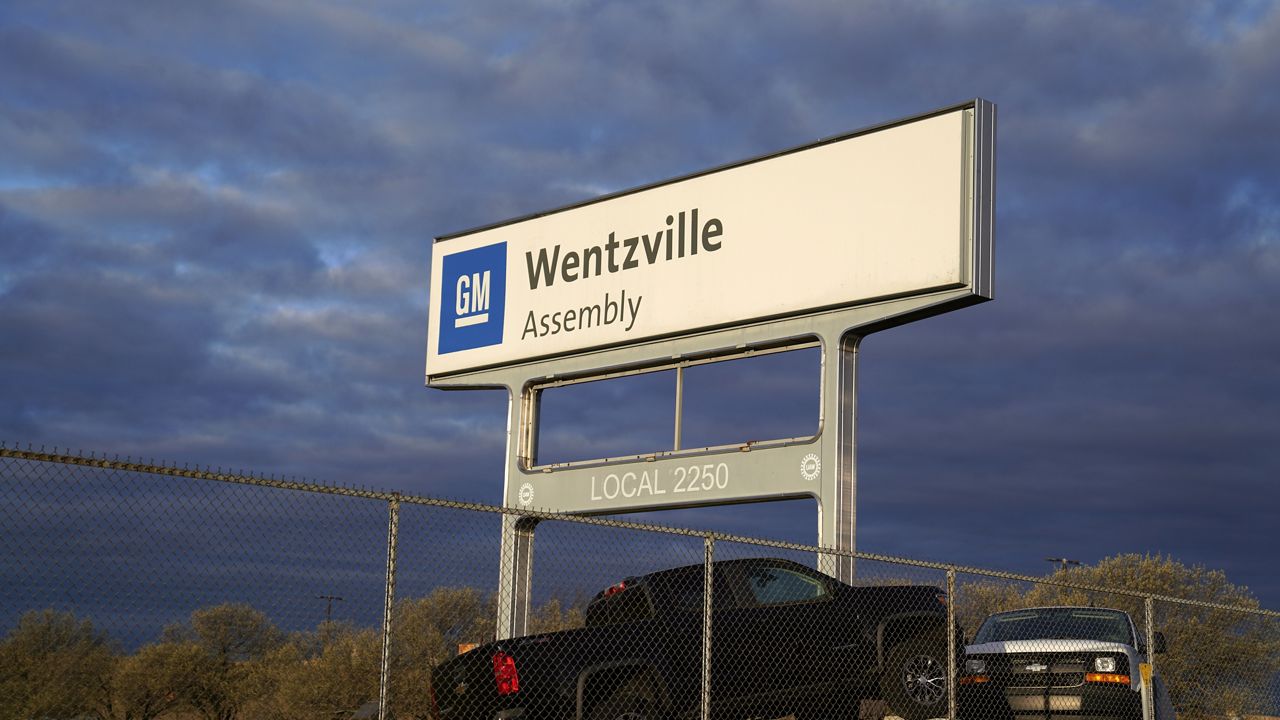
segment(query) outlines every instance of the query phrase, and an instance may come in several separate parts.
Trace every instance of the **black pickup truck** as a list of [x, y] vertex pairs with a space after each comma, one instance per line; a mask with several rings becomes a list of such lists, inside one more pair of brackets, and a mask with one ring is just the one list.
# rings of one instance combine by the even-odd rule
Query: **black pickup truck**
[[[713, 562], [710, 709], [714, 718], [858, 718], [861, 700], [882, 699], [889, 712], [908, 720], [942, 717], [947, 711], [946, 596], [939, 588], [917, 585], [849, 586], [803, 565], [783, 559], [744, 559]], [[502, 640], [475, 648], [434, 668], [431, 684], [435, 720], [603, 720], [698, 717], [701, 705], [704, 565], [692, 565], [629, 578], [599, 593], [587, 607], [584, 628]]]

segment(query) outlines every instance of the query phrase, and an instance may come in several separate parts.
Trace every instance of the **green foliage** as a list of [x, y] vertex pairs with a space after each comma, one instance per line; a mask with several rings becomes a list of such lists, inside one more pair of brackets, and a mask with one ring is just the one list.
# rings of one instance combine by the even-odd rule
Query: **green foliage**
[[[54, 718], [96, 718], [100, 720], [230, 720], [263, 718], [344, 720], [378, 695], [382, 655], [380, 631], [327, 621], [312, 631], [283, 635], [262, 612], [247, 605], [230, 603], [197, 609], [185, 622], [166, 627], [159, 640], [125, 656], [115, 651], [111, 640], [86, 620], [51, 610], [27, 612], [0, 645], [0, 720], [50, 720]], [[402, 600], [395, 607], [390, 690], [393, 717], [425, 717], [429, 711], [429, 681], [432, 668], [470, 646], [494, 639], [496, 599], [473, 588], [438, 588], [426, 597]], [[546, 632], [583, 626], [583, 601], [566, 608], [554, 598], [532, 612], [531, 631]]]
[[197, 643], [208, 654], [222, 663], [227, 663], [260, 658], [283, 641], [283, 636], [271, 623], [265, 614], [244, 603], [226, 603], [199, 609], [193, 612], [187, 623], [165, 628], [164, 636], [165, 640]]
[[[1214, 717], [1260, 715], [1274, 706], [1270, 691], [1280, 665], [1280, 625], [1276, 621], [1248, 613], [1181, 603], [1155, 602], [1153, 625], [1167, 637], [1168, 653], [1153, 657], [1183, 720]], [[1260, 604], [1246, 588], [1229, 583], [1222, 571], [1187, 565], [1163, 555], [1124, 554], [1102, 560], [1096, 565], [1056, 570], [1049, 578], [1056, 582], [1120, 589], [1132, 592], [1214, 603], [1255, 610]], [[1147, 616], [1142, 597], [1086, 591], [1042, 583], [1029, 587], [1008, 583], [985, 581], [965, 584], [957, 593], [956, 612], [972, 635], [986, 614], [1028, 607], [1058, 605], [1091, 605], [1128, 611], [1143, 635]]]
[[0, 645], [0, 718], [66, 718], [103, 715], [109, 700], [110, 679], [117, 656], [107, 635], [95, 629], [90, 621], [77, 619], [73, 613], [48, 610], [27, 612]]
[[163, 636], [167, 643], [193, 646], [200, 651], [192, 656], [194, 675], [175, 692], [185, 706], [193, 710], [204, 720], [235, 720], [245, 707], [265, 703], [270, 695], [272, 678], [265, 661], [267, 655], [285, 641], [282, 635], [265, 614], [245, 604], [226, 603], [196, 610], [186, 623], [165, 628]]
[[563, 608], [560, 599], [553, 598], [534, 611], [530, 620], [530, 634], [538, 634], [578, 628], [585, 626], [585, 601], [579, 601], [567, 609]]
[[323, 623], [315, 632], [298, 634], [268, 653], [264, 664], [274, 691], [264, 714], [283, 720], [306, 720], [319, 719], [346, 720], [361, 706], [377, 696], [381, 657], [381, 635], [376, 630], [335, 623]]
[[431, 670], [445, 660], [458, 654], [460, 646], [490, 642], [495, 636], [496, 599], [473, 588], [442, 588], [434, 590], [425, 597], [399, 601], [396, 606], [393, 621], [390, 695], [395, 717], [427, 717], [430, 709], [429, 687]]
[[109, 717], [121, 720], [153, 720], [181, 707], [202, 684], [206, 675], [213, 671], [214, 667], [204, 649], [194, 643], [166, 642], [144, 646], [134, 654], [120, 660], [111, 679], [111, 697]]
[[951, 599], [953, 604], [957, 623], [966, 633], [967, 637], [972, 638], [984, 619], [993, 613], [1031, 606], [1031, 602], [1027, 597], [1027, 588], [1009, 582], [985, 580], [959, 584], [957, 591]]

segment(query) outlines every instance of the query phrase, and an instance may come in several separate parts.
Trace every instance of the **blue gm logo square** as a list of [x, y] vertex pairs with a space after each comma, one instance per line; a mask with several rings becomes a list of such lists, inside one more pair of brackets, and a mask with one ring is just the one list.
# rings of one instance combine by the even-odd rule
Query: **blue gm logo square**
[[507, 244], [503, 242], [449, 255], [442, 259], [441, 305], [438, 353], [443, 354], [499, 344], [503, 341], [506, 277]]

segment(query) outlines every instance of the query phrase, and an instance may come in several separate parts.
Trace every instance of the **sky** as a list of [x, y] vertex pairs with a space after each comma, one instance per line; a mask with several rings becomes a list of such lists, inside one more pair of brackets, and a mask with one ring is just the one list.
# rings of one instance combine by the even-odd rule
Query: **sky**
[[[0, 440], [270, 472], [493, 504], [501, 501], [507, 398], [499, 391], [443, 392], [423, 387], [429, 268], [434, 237], [765, 154], [981, 97], [998, 106], [995, 300], [867, 337], [859, 355], [857, 549], [1036, 575], [1052, 570], [1046, 556], [1093, 562], [1121, 553], [1157, 553], [1222, 571], [1280, 610], [1274, 531], [1280, 518], [1280, 171], [1280, 4], [1265, 2], [577, 2], [369, 2], [69, 3], [11, 1], [0, 12]], [[702, 422], [717, 432], [760, 414], [791, 428], [809, 423], [812, 357], [705, 381]], [[567, 404], [547, 442], [571, 455], [663, 435], [648, 425], [667, 411], [644, 380], [610, 389], [589, 412]], [[651, 521], [813, 542], [816, 524], [811, 500], [645, 515]], [[741, 384], [774, 392], [778, 403], [743, 414], [732, 400]]]

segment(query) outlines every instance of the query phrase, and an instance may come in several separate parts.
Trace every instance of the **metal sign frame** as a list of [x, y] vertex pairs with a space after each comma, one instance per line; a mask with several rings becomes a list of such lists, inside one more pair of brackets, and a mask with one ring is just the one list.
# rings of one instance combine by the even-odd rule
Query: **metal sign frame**
[[[919, 294], [730, 327], [446, 376], [428, 376], [429, 386], [445, 389], [499, 388], [508, 391], [507, 452], [503, 496], [505, 506], [593, 515], [810, 497], [818, 503], [818, 545], [851, 553], [855, 548], [856, 469], [855, 464], [856, 358], [861, 339], [870, 333], [989, 300], [993, 295], [993, 265], [995, 106], [977, 98], [967, 103], [851, 134], [857, 135], [955, 111], [964, 112], [966, 167], [961, 205], [965, 249], [962, 284]], [[819, 428], [813, 437], [705, 448], [679, 448], [635, 456], [551, 465], [536, 465], [539, 392], [561, 384], [686, 367], [690, 364], [816, 344], [822, 350]], [[522, 636], [527, 629], [536, 519], [506, 517], [503, 528], [498, 637]], [[830, 554], [820, 559], [821, 570], [847, 582], [853, 578], [852, 557]], [[696, 467], [699, 482], [691, 489], [687, 484]], [[681, 476], [686, 484], [677, 490], [674, 482]]]

